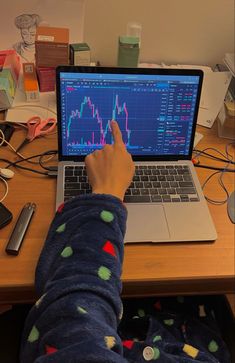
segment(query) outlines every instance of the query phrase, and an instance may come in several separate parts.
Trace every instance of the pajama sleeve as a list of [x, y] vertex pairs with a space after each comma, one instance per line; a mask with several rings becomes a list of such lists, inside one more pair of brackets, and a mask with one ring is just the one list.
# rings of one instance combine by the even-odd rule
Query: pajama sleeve
[[79, 197], [60, 206], [50, 227], [46, 241], [40, 256], [36, 271], [35, 283], [37, 292], [40, 298], [32, 308], [27, 318], [22, 338], [21, 351], [21, 363], [44, 363], [48, 362], [65, 363], [102, 363], [125, 363], [121, 341], [117, 333], [117, 326], [122, 314], [122, 304], [120, 299], [121, 285], [120, 279], [123, 257], [123, 242], [125, 231], [127, 212], [125, 207], [119, 199], [109, 195], [99, 195], [92, 194]]

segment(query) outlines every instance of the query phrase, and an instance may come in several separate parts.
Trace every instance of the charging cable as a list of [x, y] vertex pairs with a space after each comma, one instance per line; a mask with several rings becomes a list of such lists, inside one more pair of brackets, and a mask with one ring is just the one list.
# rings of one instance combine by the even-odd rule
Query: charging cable
[[0, 176], [0, 181], [4, 184], [5, 188], [5, 193], [1, 199], [0, 198], [0, 202], [1, 202], [5, 199], [8, 194], [9, 189], [8, 184], [4, 178]]

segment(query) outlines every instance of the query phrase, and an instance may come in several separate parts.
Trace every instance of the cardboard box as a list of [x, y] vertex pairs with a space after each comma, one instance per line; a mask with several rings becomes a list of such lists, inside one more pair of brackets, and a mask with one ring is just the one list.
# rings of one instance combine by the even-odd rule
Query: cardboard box
[[3, 51], [0, 51], [0, 109], [7, 109], [11, 107], [15, 95], [16, 89], [18, 82], [21, 64], [19, 55], [17, 54], [15, 50], [7, 50]]
[[65, 28], [45, 27], [38, 27], [36, 32], [35, 43], [35, 49], [36, 67], [55, 67], [59, 65], [69, 65], [69, 29]]
[[91, 62], [90, 55], [90, 49], [87, 43], [77, 43], [75, 44], [71, 44], [70, 47], [70, 63], [73, 65], [90, 65], [90, 60]]
[[37, 73], [39, 84], [39, 88], [40, 92], [50, 92], [55, 90], [56, 74], [55, 68], [51, 67], [37, 67], [36, 71]]
[[29, 101], [35, 101], [39, 100], [39, 90], [38, 83], [35, 66], [34, 63], [23, 63], [23, 79], [24, 89], [26, 96], [26, 100]]

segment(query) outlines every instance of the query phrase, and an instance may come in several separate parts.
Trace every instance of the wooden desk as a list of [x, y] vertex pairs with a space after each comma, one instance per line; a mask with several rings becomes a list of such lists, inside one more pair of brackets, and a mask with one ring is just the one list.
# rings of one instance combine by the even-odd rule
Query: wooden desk
[[[154, 295], [193, 294], [202, 293], [210, 294], [219, 293], [231, 293], [235, 292], [234, 283], [234, 226], [227, 217], [226, 205], [218, 206], [209, 204], [209, 206], [218, 234], [218, 239], [215, 243], [161, 244], [150, 244], [126, 245], [122, 279], [123, 279], [123, 295], [127, 296]], [[45, 239], [49, 226], [54, 214], [56, 186], [56, 179], [52, 179], [21, 170], [15, 169], [16, 175], [9, 183], [9, 194], [3, 203], [14, 213], [14, 219], [12, 223], [0, 231], [0, 302], [23, 302], [35, 300], [34, 285], [34, 273], [37, 261]], [[28, 231], [21, 250], [17, 257], [6, 255], [4, 250], [18, 214], [24, 204], [29, 201], [37, 203], [37, 210]], [[211, 130], [200, 127], [197, 130], [205, 135], [197, 146], [201, 149], [207, 146], [215, 147], [223, 151], [228, 140], [217, 137], [217, 129], [216, 125]], [[56, 148], [56, 135], [49, 138], [38, 139], [24, 149], [24, 155], [30, 155]], [[213, 198], [223, 199], [224, 195], [216, 179], [213, 180], [205, 191]], [[230, 192], [234, 190], [234, 174], [226, 173], [224, 180]], [[212, 171], [198, 168], [197, 171], [201, 184]], [[17, 131], [11, 141], [13, 145], [17, 146], [23, 138], [23, 131]], [[1, 156], [15, 161], [15, 155], [7, 149], [1, 147]], [[212, 162], [205, 159], [205, 163]]]

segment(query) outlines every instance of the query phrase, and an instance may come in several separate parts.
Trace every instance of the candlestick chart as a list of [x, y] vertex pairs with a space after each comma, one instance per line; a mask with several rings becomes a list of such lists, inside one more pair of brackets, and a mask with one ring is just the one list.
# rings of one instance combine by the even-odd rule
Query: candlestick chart
[[188, 85], [160, 83], [155, 85], [143, 83], [137, 84], [120, 84], [109, 82], [64, 82], [61, 99], [62, 111], [62, 127], [63, 145], [65, 154], [84, 155], [113, 143], [111, 127], [111, 120], [117, 120], [122, 134], [123, 141], [130, 152], [135, 155], [162, 154], [178, 154], [187, 152], [189, 148], [194, 109], [196, 85]]
[[[157, 112], [156, 95], [155, 102], [151, 102], [151, 95], [145, 95], [127, 90], [111, 90], [108, 88], [104, 88], [99, 92], [95, 89], [90, 88], [86, 89], [81, 89], [74, 87], [68, 87], [66, 91], [67, 97], [67, 112], [65, 116], [66, 122], [65, 136], [67, 140], [67, 147], [88, 149], [91, 151], [98, 148], [102, 148], [105, 144], [109, 144], [113, 142], [111, 128], [110, 124], [111, 120], [117, 120], [122, 133], [123, 140], [128, 149], [137, 150], [144, 147], [147, 139], [150, 144], [153, 137], [153, 132], [156, 131], [156, 118]], [[149, 104], [147, 109], [142, 105]]]
[[[79, 108], [80, 109], [72, 110], [69, 119], [67, 129], [67, 138], [74, 144], [83, 145], [87, 145], [91, 146], [94, 145], [102, 147], [107, 143], [109, 143], [111, 129], [110, 122], [112, 119], [115, 120], [119, 118], [119, 115], [124, 121], [124, 126], [123, 135], [126, 140], [126, 145], [130, 146], [130, 139], [131, 131], [128, 125], [128, 113], [127, 106], [125, 102], [121, 105], [119, 105], [119, 98], [116, 94], [115, 99], [114, 106], [112, 110], [112, 118], [104, 120], [100, 114], [99, 108], [94, 104], [89, 96], [84, 96], [84, 97]], [[88, 122], [89, 118], [93, 121], [93, 126], [91, 130], [87, 130], [84, 128], [82, 132], [90, 134], [90, 140], [88, 134], [88, 139], [83, 135], [79, 138], [77, 132], [76, 121], [77, 119], [78, 124], [80, 120], [85, 120], [86, 116], [85, 115], [86, 113], [90, 113], [90, 118], [88, 115], [88, 120], [84, 122]], [[76, 135], [77, 140], [72, 141], [73, 137], [71, 130], [72, 124], [74, 124], [74, 131]], [[97, 128], [99, 130], [93, 130]], [[89, 126], [88, 124], [84, 126]]]

